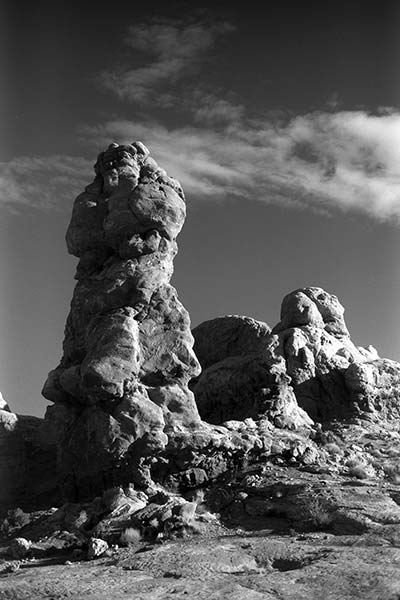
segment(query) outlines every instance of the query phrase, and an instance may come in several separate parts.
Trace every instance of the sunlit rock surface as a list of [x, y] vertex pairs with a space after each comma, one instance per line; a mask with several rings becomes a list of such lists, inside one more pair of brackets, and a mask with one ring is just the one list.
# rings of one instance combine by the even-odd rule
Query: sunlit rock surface
[[399, 417], [400, 379], [400, 365], [394, 361], [380, 358], [373, 347], [361, 348], [353, 343], [344, 320], [344, 309], [337, 297], [317, 287], [305, 287], [288, 294], [282, 302], [280, 322], [270, 331], [269, 326], [245, 317], [225, 317], [205, 322], [194, 329], [195, 345], [204, 372], [192, 382], [201, 417], [213, 423], [220, 424], [229, 419], [268, 418], [277, 426], [297, 428], [306, 422], [305, 414], [315, 422], [325, 422], [360, 415], [378, 419], [395, 419]]
[[149, 155], [147, 148], [138, 141], [130, 145], [111, 144], [97, 159], [94, 180], [76, 200], [66, 238], [69, 252], [79, 258], [76, 276], [77, 281], [66, 326], [61, 363], [49, 375], [43, 391], [45, 397], [56, 404], [48, 410], [47, 421], [57, 432], [61, 444], [60, 472], [67, 495], [90, 495], [121, 479], [144, 481], [149, 478], [149, 464], [153, 453], [162, 451], [166, 447], [170, 432], [200, 428], [201, 423], [188, 381], [199, 373], [200, 367], [193, 351], [189, 316], [169, 282], [173, 271], [173, 259], [177, 252], [176, 238], [185, 221], [185, 199], [179, 183], [167, 175]]

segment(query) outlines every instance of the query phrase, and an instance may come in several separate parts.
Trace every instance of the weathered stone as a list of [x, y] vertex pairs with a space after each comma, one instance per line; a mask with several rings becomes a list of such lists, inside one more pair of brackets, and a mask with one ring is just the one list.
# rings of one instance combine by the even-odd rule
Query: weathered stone
[[93, 538], [95, 537], [89, 539], [88, 546], [88, 551], [87, 556], [89, 560], [95, 559], [100, 557], [107, 551], [109, 547], [108, 543], [104, 540], [100, 538]]
[[31, 546], [31, 541], [21, 537], [17, 538], [14, 538], [11, 542], [9, 547], [9, 551], [11, 555], [14, 559], [23, 559], [27, 557], [29, 553]]
[[[399, 378], [400, 364], [380, 358], [372, 345], [367, 348], [356, 347], [351, 340], [344, 319], [344, 310], [336, 297], [315, 286], [296, 290], [285, 297], [282, 303], [281, 320], [270, 333], [265, 329], [260, 337], [258, 323], [246, 318], [228, 317], [205, 322], [192, 330], [204, 372], [191, 383], [202, 418], [212, 423], [221, 423], [225, 420], [242, 420], [247, 417], [268, 419], [274, 426], [287, 428], [311, 425], [307, 416], [317, 422], [368, 414], [377, 418], [398, 418]], [[249, 342], [254, 338], [254, 344], [241, 342], [245, 330]]]
[[273, 328], [273, 333], [294, 327], [308, 325], [324, 328], [327, 332], [337, 336], [349, 336], [348, 331], [344, 321], [344, 310], [337, 297], [324, 291], [323, 289], [315, 287], [305, 287], [290, 293], [283, 300], [281, 310], [281, 322]]
[[392, 421], [398, 421], [400, 414], [400, 364], [392, 360], [386, 359], [378, 359], [361, 363], [352, 363], [345, 372], [345, 383], [350, 395], [351, 400], [354, 405], [359, 408], [361, 414], [368, 413], [376, 418]]
[[134, 490], [132, 486], [128, 486], [124, 489], [121, 487], [112, 488], [104, 492], [101, 501], [102, 508], [101, 519], [96, 525], [92, 533], [96, 536], [101, 537], [109, 542], [118, 540], [125, 529], [130, 527], [133, 515], [144, 508], [148, 503], [148, 496], [140, 491]]
[[[290, 378], [298, 403], [314, 420], [324, 421], [351, 416], [361, 410], [354, 397], [356, 385], [351, 375], [346, 375], [347, 369], [351, 368], [351, 374], [359, 371], [353, 366], [375, 361], [379, 358], [374, 347], [364, 348], [356, 347], [351, 340], [343, 318], [344, 310], [335, 296], [331, 295], [319, 288], [303, 288], [288, 295], [282, 300], [281, 321], [271, 332], [278, 336], [279, 344], [275, 347], [285, 360], [287, 374]], [[378, 396], [381, 392], [378, 385], [375, 390]]]
[[255, 354], [251, 353], [243, 357], [237, 356], [227, 358], [215, 364], [204, 371], [194, 389], [199, 412], [205, 420], [211, 423], [219, 424], [232, 419], [242, 421], [249, 417], [256, 419], [266, 417], [274, 426], [292, 428], [311, 425], [311, 420], [298, 405], [293, 390], [288, 384], [289, 380], [278, 363], [269, 362], [263, 354]]
[[43, 390], [43, 395], [57, 405], [46, 417], [52, 432], [60, 441], [59, 459], [60, 485], [70, 499], [94, 497], [108, 486], [150, 481], [150, 465], [155, 454], [164, 450], [171, 432], [202, 427], [201, 422], [188, 382], [199, 373], [200, 367], [192, 348], [193, 344], [188, 314], [179, 301], [175, 290], [169, 283], [173, 270], [173, 259], [177, 251], [176, 239], [186, 218], [184, 197], [180, 184], [160, 169], [142, 143], [112, 144], [97, 157], [95, 179], [76, 200], [66, 238], [69, 252], [80, 258], [76, 275], [77, 281], [65, 330], [64, 350], [60, 365], [50, 373]]
[[280, 353], [280, 343], [277, 336], [272, 336], [269, 327], [265, 324], [246, 317], [235, 316], [216, 319], [200, 325], [193, 330], [195, 346], [198, 350], [203, 371], [191, 384], [201, 416], [205, 421], [217, 424], [233, 420], [243, 421], [247, 418], [266, 419], [274, 426], [292, 429], [298, 427], [309, 427], [312, 423], [311, 419], [298, 405], [286, 371], [286, 364]]
[[203, 369], [205, 369], [214, 364], [229, 357], [238, 356], [243, 356], [254, 353], [261, 352], [265, 349], [271, 329], [267, 324], [248, 317], [235, 315], [222, 317], [203, 322], [193, 329], [193, 335], [195, 339], [194, 348], [195, 353]]

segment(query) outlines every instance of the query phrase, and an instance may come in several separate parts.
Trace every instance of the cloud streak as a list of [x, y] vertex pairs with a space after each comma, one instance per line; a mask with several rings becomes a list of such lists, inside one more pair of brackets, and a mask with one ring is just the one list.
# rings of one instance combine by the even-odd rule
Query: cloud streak
[[[315, 112], [296, 117], [279, 124], [272, 119], [247, 120], [233, 111], [229, 120], [216, 127], [200, 126], [196, 123], [182, 127], [169, 128], [155, 121], [140, 121], [116, 120], [84, 129], [81, 133], [95, 154], [113, 140], [121, 143], [141, 139], [151, 150], [152, 154], [169, 173], [181, 181], [189, 201], [221, 201], [234, 197], [244, 201], [252, 200], [265, 203], [333, 212], [338, 210], [363, 213], [377, 220], [400, 222], [400, 114], [395, 112], [374, 116], [363, 111]], [[32, 206], [41, 209], [69, 209], [73, 199], [93, 177], [92, 162], [80, 157], [62, 156], [45, 157], [21, 157], [0, 165], [0, 197], [3, 205], [16, 210], [25, 206]], [[217, 117], [213, 112], [211, 120]]]
[[94, 145], [105, 145], [111, 138], [122, 142], [140, 138], [150, 147], [155, 158], [174, 176], [180, 180], [189, 198], [222, 199], [233, 196], [268, 203], [306, 207], [327, 211], [358, 211], [383, 221], [400, 219], [400, 114], [372, 115], [362, 111], [345, 111], [336, 113], [315, 112], [293, 118], [280, 124], [268, 119], [249, 121], [236, 118], [220, 129], [191, 126], [169, 129], [156, 122], [113, 121], [85, 130]]
[[[207, 78], [194, 77], [212, 48], [217, 62], [216, 45], [220, 38], [234, 30], [227, 22], [207, 25], [203, 22], [154, 21], [130, 26], [124, 44], [129, 50], [130, 66], [102, 73], [101, 80], [104, 86], [140, 110], [141, 119], [130, 120], [118, 118], [80, 129], [80, 141], [95, 154], [113, 140], [121, 143], [139, 139], [149, 147], [153, 155], [170, 174], [180, 180], [189, 200], [222, 200], [236, 196], [244, 202], [249, 200], [328, 212], [340, 210], [364, 213], [377, 220], [400, 222], [400, 113], [389, 109], [374, 115], [363, 111], [338, 111], [336, 105], [329, 111], [311, 112], [285, 119], [266, 114], [254, 117], [249, 109], [238, 101], [234, 93], [207, 85]], [[61, 208], [64, 202], [69, 207], [72, 200], [92, 178], [92, 163], [80, 157], [52, 156], [48, 157], [21, 157], [0, 165], [0, 196], [2, 204], [11, 207], [34, 206], [40, 208]], [[167, 118], [160, 108], [169, 106], [171, 114]]]
[[[189, 197], [213, 199], [233, 196], [270, 203], [277, 203], [326, 211], [337, 210], [358, 211], [380, 220], [400, 220], [400, 113], [394, 112], [373, 115], [363, 111], [337, 111], [335, 105], [330, 112], [312, 112], [281, 121], [264, 115], [253, 118], [248, 108], [236, 100], [232, 92], [213, 89], [190, 79], [186, 81], [221, 36], [234, 31], [228, 23], [207, 28], [204, 23], [185, 24], [178, 22], [155, 21], [131, 27], [125, 41], [133, 50], [143, 52], [149, 59], [146, 65], [103, 75], [103, 83], [119, 96], [138, 106], [147, 101], [147, 118], [141, 121], [115, 120], [87, 130], [90, 139], [96, 143], [106, 143], [112, 138], [122, 142], [140, 138], [149, 146], [157, 159], [175, 176], [180, 179]], [[172, 107], [178, 115], [184, 114], [185, 126], [169, 128], [158, 112], [157, 118], [151, 118], [151, 108], [156, 105]]]
[[[144, 64], [133, 67], [127, 67], [105, 71], [101, 74], [99, 79], [102, 85], [116, 94], [120, 99], [124, 99], [141, 104], [148, 102], [155, 104], [168, 105], [173, 104], [176, 95], [170, 90], [178, 81], [188, 76], [192, 77], [205, 53], [211, 49], [219, 36], [232, 31], [232, 25], [225, 23], [209, 25], [200, 22], [186, 23], [174, 20], [154, 20], [149, 23], [133, 25], [129, 29], [124, 43], [133, 51], [133, 61], [138, 52], [142, 52]], [[168, 86], [169, 92], [162, 93], [163, 86]]]
[[27, 207], [44, 210], [66, 210], [70, 211], [72, 199], [82, 190], [82, 186], [88, 184], [88, 176], [92, 169], [93, 161], [88, 161], [81, 157], [58, 155], [54, 156], [24, 157], [15, 158], [8, 162], [0, 162], [0, 205], [15, 213]]

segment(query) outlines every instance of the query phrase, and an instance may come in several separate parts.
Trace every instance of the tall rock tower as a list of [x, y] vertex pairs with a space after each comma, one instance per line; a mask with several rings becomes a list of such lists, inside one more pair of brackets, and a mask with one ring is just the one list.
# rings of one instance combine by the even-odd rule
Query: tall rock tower
[[90, 497], [108, 486], [127, 481], [143, 484], [149, 480], [153, 456], [165, 449], [170, 435], [202, 428], [193, 395], [188, 388], [188, 381], [201, 371], [193, 350], [189, 316], [169, 282], [173, 272], [173, 259], [177, 252], [176, 238], [185, 221], [185, 200], [180, 184], [159, 167], [141, 142], [126, 145], [111, 144], [96, 160], [94, 181], [75, 200], [71, 221], [66, 236], [68, 251], [79, 258], [76, 275], [77, 281], [65, 330], [62, 359], [58, 367], [51, 371], [44, 386], [43, 395], [55, 404], [48, 409], [47, 418], [58, 441], [60, 482], [66, 496], [72, 499]]

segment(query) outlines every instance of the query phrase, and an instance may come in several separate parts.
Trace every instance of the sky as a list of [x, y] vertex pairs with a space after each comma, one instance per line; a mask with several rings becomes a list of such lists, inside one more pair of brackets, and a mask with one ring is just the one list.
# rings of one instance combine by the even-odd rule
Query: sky
[[192, 325], [225, 314], [242, 314], [276, 325], [284, 295], [302, 286], [319, 286], [337, 295], [346, 309], [345, 319], [355, 344], [376, 347], [380, 355], [400, 361], [400, 85], [400, 5], [393, 0], [366, 1], [246, 3], [218, 2], [110, 3], [6, 0], [1, 3], [0, 27], [2, 93], [0, 102], [0, 390], [14, 412], [43, 415], [48, 402], [40, 395], [48, 371], [56, 367], [61, 356], [64, 325], [73, 291], [77, 259], [68, 255], [64, 238], [74, 199], [92, 179], [96, 155], [113, 141], [120, 143], [141, 140], [166, 172], [180, 180], [186, 194], [188, 218], [178, 239], [179, 249], [172, 282], [191, 317]]

